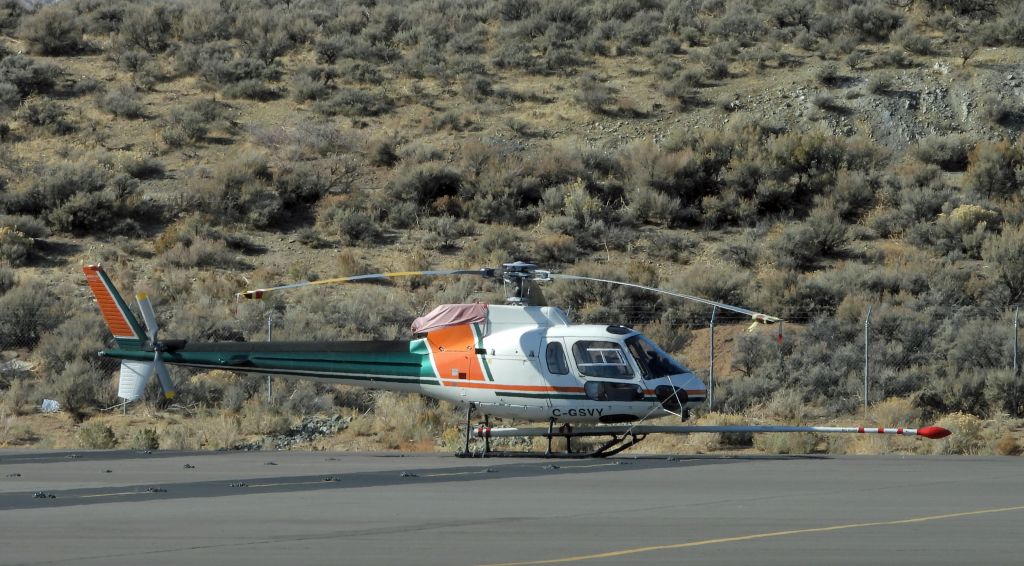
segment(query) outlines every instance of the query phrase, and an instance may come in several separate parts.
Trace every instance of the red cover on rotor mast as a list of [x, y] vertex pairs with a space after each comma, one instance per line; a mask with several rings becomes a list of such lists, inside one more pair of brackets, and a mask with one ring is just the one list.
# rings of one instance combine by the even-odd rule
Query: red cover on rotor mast
[[414, 320], [410, 328], [415, 333], [424, 333], [441, 328], [463, 324], [485, 322], [487, 317], [487, 305], [482, 303], [475, 303], [471, 304], [448, 304], [440, 305], [430, 312]]

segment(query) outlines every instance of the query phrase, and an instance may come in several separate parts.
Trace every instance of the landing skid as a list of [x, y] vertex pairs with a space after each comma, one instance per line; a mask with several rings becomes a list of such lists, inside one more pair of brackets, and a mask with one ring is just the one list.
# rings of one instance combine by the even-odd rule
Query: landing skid
[[[646, 439], [647, 433], [635, 433], [629, 430], [625, 432], [608, 431], [606, 435], [612, 437], [593, 451], [573, 452], [571, 439], [586, 436], [596, 436], [592, 429], [577, 431], [569, 422], [556, 427], [554, 418], [550, 420], [546, 431], [521, 435], [525, 437], [541, 437], [547, 439], [547, 448], [545, 452], [509, 450], [492, 450], [490, 443], [492, 429], [489, 422], [489, 417], [485, 415], [484, 422], [475, 428], [471, 427], [471, 421], [475, 406], [470, 405], [467, 411], [466, 430], [464, 449], [455, 455], [461, 458], [512, 457], [527, 458], [565, 458], [572, 459], [612, 457]], [[478, 451], [470, 451], [471, 435], [484, 440], [482, 449]], [[553, 438], [565, 438], [565, 451], [555, 452], [552, 448]]]
[[620, 436], [614, 434], [612, 438], [595, 450], [587, 452], [572, 452], [569, 437], [567, 437], [567, 451], [550, 451], [540, 452], [536, 451], [494, 450], [486, 449], [474, 452], [467, 452], [461, 451], [456, 453], [456, 457], [465, 458], [535, 458], [558, 459], [572, 459], [601, 458], [613, 456], [637, 444], [644, 439], [647, 435], [636, 435]]

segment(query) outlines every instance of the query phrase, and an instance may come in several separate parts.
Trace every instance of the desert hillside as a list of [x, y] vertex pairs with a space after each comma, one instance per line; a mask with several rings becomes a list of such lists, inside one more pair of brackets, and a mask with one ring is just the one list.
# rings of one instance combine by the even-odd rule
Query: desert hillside
[[[889, 426], [945, 418], [975, 435], [946, 451], [1014, 453], [1024, 406], [1024, 380], [1013, 372], [1014, 310], [1024, 297], [1024, 22], [1021, 2], [1005, 0], [793, 0], [744, 2], [724, 0], [145, 1], [83, 0], [39, 5], [0, 1], [0, 348], [0, 444], [231, 447], [284, 433], [304, 414], [343, 415], [347, 428], [327, 448], [428, 447], [452, 442], [457, 414], [426, 401], [277, 379], [270, 401], [261, 382], [226, 375], [175, 373], [181, 391], [177, 407], [154, 409], [156, 393], [121, 420], [102, 410], [115, 405], [114, 366], [94, 356], [110, 337], [84, 284], [81, 265], [101, 262], [123, 291], [146, 291], [154, 299], [165, 336], [204, 340], [265, 340], [268, 316], [277, 340], [408, 337], [408, 323], [437, 303], [501, 299], [501, 288], [475, 279], [402, 281], [391, 285], [309, 290], [238, 303], [233, 293], [253, 287], [376, 271], [494, 266], [520, 259], [554, 270], [674, 289], [784, 317], [783, 333], [723, 314], [716, 323], [718, 406], [730, 418], [849, 420], [863, 405], [864, 329], [870, 327], [871, 419]], [[704, 376], [708, 372], [709, 309], [634, 290], [558, 282], [544, 291], [580, 321], [626, 323], [641, 329]], [[61, 402], [62, 415], [35, 415], [42, 398]]]

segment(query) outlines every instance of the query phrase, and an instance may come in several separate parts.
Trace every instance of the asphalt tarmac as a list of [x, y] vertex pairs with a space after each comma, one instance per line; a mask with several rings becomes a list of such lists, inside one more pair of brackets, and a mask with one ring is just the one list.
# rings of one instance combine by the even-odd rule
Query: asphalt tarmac
[[1024, 460], [1012, 457], [774, 457], [662, 456], [593, 460], [461, 459], [445, 455], [352, 454], [315, 452], [205, 453], [105, 451], [56, 452], [0, 450], [0, 564], [220, 564], [405, 564], [430, 565], [527, 564], [1017, 564], [1024, 562]]

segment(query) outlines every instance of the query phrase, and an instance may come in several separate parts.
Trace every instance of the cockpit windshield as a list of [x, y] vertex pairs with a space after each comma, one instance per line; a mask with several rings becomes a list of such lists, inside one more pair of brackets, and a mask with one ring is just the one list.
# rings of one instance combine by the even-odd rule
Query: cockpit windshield
[[686, 373], [689, 371], [647, 338], [641, 335], [634, 335], [625, 341], [628, 348], [640, 369], [642, 377], [646, 379], [665, 377], [671, 375]]

